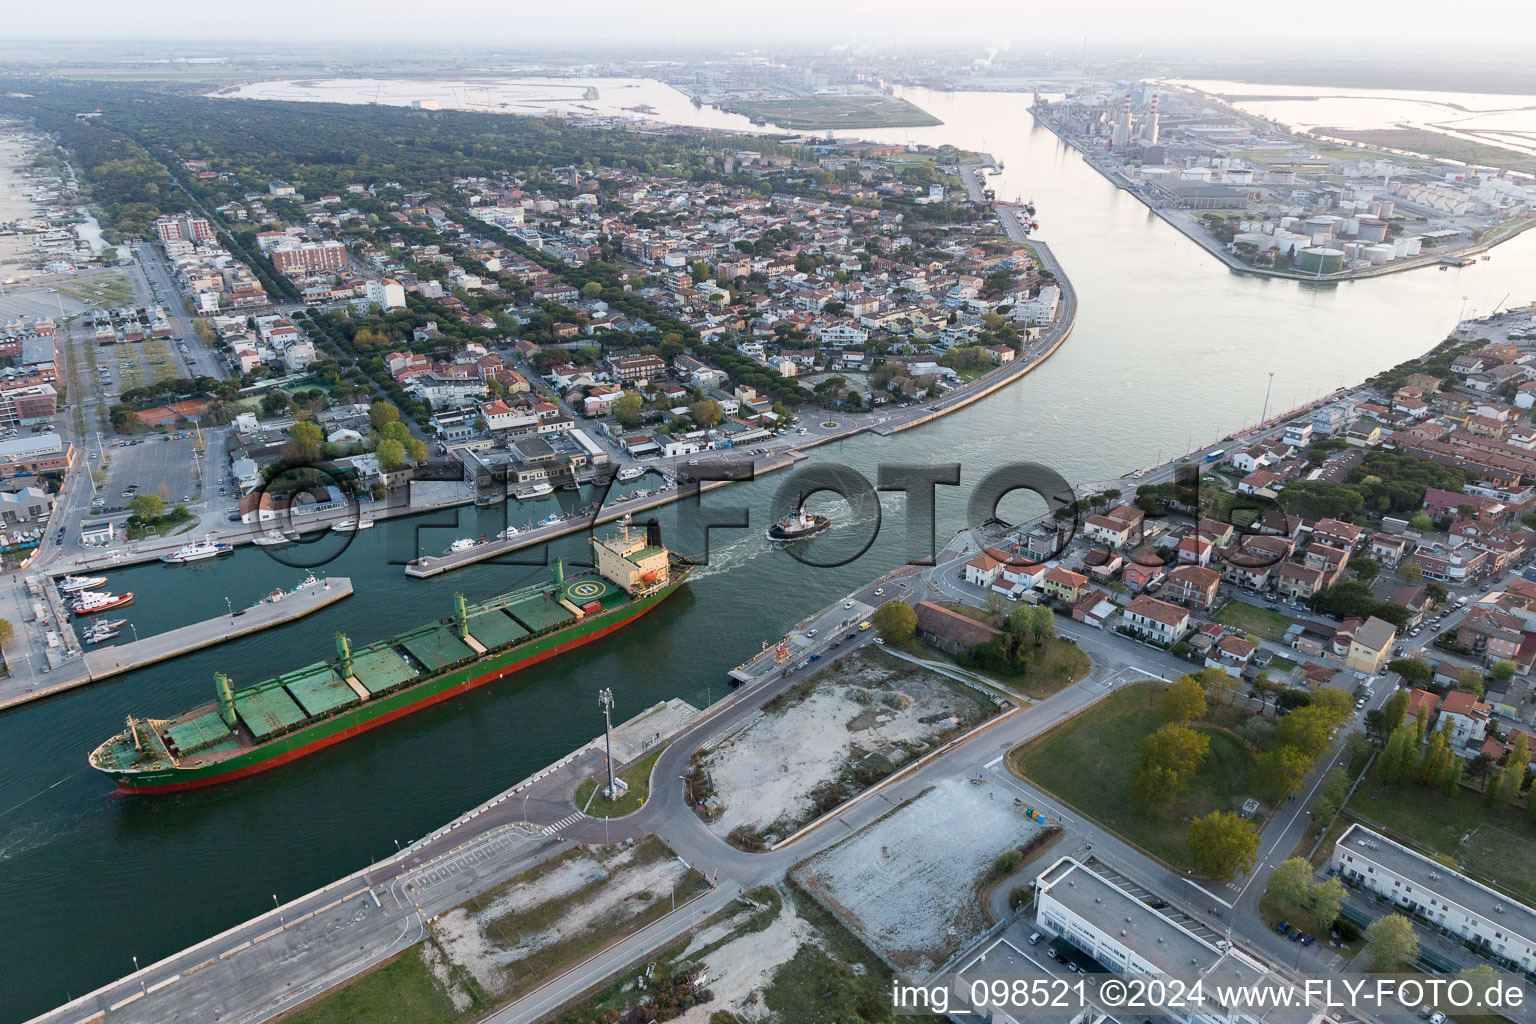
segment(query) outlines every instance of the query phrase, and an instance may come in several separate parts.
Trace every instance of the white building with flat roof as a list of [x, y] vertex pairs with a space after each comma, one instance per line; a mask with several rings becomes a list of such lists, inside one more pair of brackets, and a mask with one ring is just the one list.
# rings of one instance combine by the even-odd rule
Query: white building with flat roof
[[1357, 823], [1351, 826], [1337, 841], [1330, 859], [1330, 869], [1347, 883], [1388, 899], [1408, 913], [1482, 948], [1484, 952], [1528, 972], [1536, 968], [1536, 910]]
[[[1258, 957], [1235, 946], [1206, 928], [1198, 932], [1173, 908], [1157, 910], [1085, 864], [1064, 856], [1036, 878], [1036, 927], [1068, 943], [1113, 973], [1188, 976], [1197, 976], [1239, 988], [1258, 984], [1285, 985], [1285, 980], [1272, 973]], [[1266, 1018], [1236, 1007], [1224, 1007], [1208, 996], [1201, 1005], [1190, 1005], [1181, 1012], [1170, 1008], [1163, 1011], [1163, 1016], [1193, 1024], [1257, 1024]], [[1320, 1010], [1303, 1019], [1316, 1020], [1323, 1016]]]

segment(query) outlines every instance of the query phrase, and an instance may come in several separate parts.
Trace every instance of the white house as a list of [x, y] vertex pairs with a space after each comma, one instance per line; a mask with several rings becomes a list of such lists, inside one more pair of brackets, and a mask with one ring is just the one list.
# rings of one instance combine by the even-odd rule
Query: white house
[[406, 308], [405, 290], [399, 282], [391, 278], [386, 278], [381, 280], [368, 280], [365, 287], [366, 300], [370, 303], [377, 303], [385, 310]]

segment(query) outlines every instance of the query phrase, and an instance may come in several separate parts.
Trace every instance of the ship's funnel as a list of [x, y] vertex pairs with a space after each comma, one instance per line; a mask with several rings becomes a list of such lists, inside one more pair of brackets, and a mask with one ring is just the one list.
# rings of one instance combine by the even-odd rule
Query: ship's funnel
[[236, 728], [237, 724], [232, 687], [229, 679], [224, 673], [215, 673], [215, 678], [220, 714], [226, 726], [232, 730]]
[[658, 548], [662, 546], [662, 541], [661, 528], [657, 519], [653, 518], [646, 522], [646, 540], [647, 546], [654, 548]]
[[338, 632], [336, 636], [336, 647], [339, 673], [344, 679], [354, 676], [352, 656], [349, 639], [345, 634]]

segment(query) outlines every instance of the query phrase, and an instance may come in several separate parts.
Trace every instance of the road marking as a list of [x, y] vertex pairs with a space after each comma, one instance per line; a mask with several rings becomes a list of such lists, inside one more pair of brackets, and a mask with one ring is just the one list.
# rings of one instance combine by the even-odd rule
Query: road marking
[[146, 992], [152, 993], [167, 987], [180, 979], [181, 975], [177, 974], [167, 978], [153, 985], [148, 986]]
[[545, 827], [540, 831], [546, 836], [554, 834], [574, 824], [582, 819], [583, 815], [577, 812], [551, 825]]
[[1187, 883], [1197, 890], [1224, 906], [1230, 909], [1235, 905], [1221, 899], [1190, 879], [1184, 879]]

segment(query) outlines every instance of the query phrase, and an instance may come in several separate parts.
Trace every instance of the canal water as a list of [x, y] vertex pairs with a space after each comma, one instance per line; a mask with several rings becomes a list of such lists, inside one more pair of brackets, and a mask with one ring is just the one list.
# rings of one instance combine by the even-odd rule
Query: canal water
[[[743, 507], [751, 526], [710, 531], [707, 562], [682, 592], [624, 631], [558, 659], [276, 770], [222, 787], [158, 798], [121, 799], [84, 762], [91, 748], [122, 727], [125, 714], [165, 716], [212, 697], [212, 672], [224, 670], [241, 686], [330, 655], [337, 630], [362, 644], [449, 613], [455, 591], [475, 600], [545, 578], [543, 564], [484, 564], [425, 581], [407, 579], [399, 562], [416, 551], [444, 551], [454, 538], [496, 533], [507, 524], [503, 509], [444, 511], [359, 533], [316, 572], [352, 577], [356, 596], [296, 623], [0, 716], [0, 1022], [21, 1020], [168, 953], [368, 863], [563, 755], [601, 730], [596, 691], [612, 687], [621, 717], [673, 696], [702, 705], [724, 693], [727, 672], [807, 614], [924, 550], [909, 538], [903, 497], [883, 494], [879, 510], [832, 506], [839, 523], [811, 549], [820, 561], [854, 560], [835, 568], [805, 567], [761, 536], [797, 488], [788, 472], [704, 495], [703, 508]], [[1079, 291], [1080, 319], [1070, 339], [1042, 368], [997, 394], [939, 422], [887, 438], [865, 436], [814, 450], [809, 465], [845, 464], [874, 481], [879, 465], [959, 461], [963, 486], [939, 489], [939, 544], [966, 520], [970, 487], [988, 471], [1009, 462], [1043, 462], [1074, 482], [1118, 475], [1258, 420], [1272, 371], [1272, 410], [1297, 404], [1432, 347], [1459, 317], [1535, 298], [1536, 237], [1522, 236], [1471, 267], [1324, 286], [1236, 276], [1107, 181], [1030, 119], [1025, 95], [906, 92], [944, 125], [866, 135], [990, 150], [1006, 167], [994, 180], [1000, 196], [1034, 198], [1046, 238]], [[148, 565], [113, 574], [110, 587], [137, 593], [127, 616], [144, 633], [203, 619], [301, 581], [306, 570], [249, 547], [228, 558], [186, 566]], [[702, 555], [698, 510], [683, 504], [659, 512], [670, 545]], [[517, 558], [583, 560], [586, 541], [578, 535]], [[548, 501], [511, 513], [514, 524], [550, 511]], [[1004, 510], [1015, 517], [1031, 510], [1019, 501]]]

